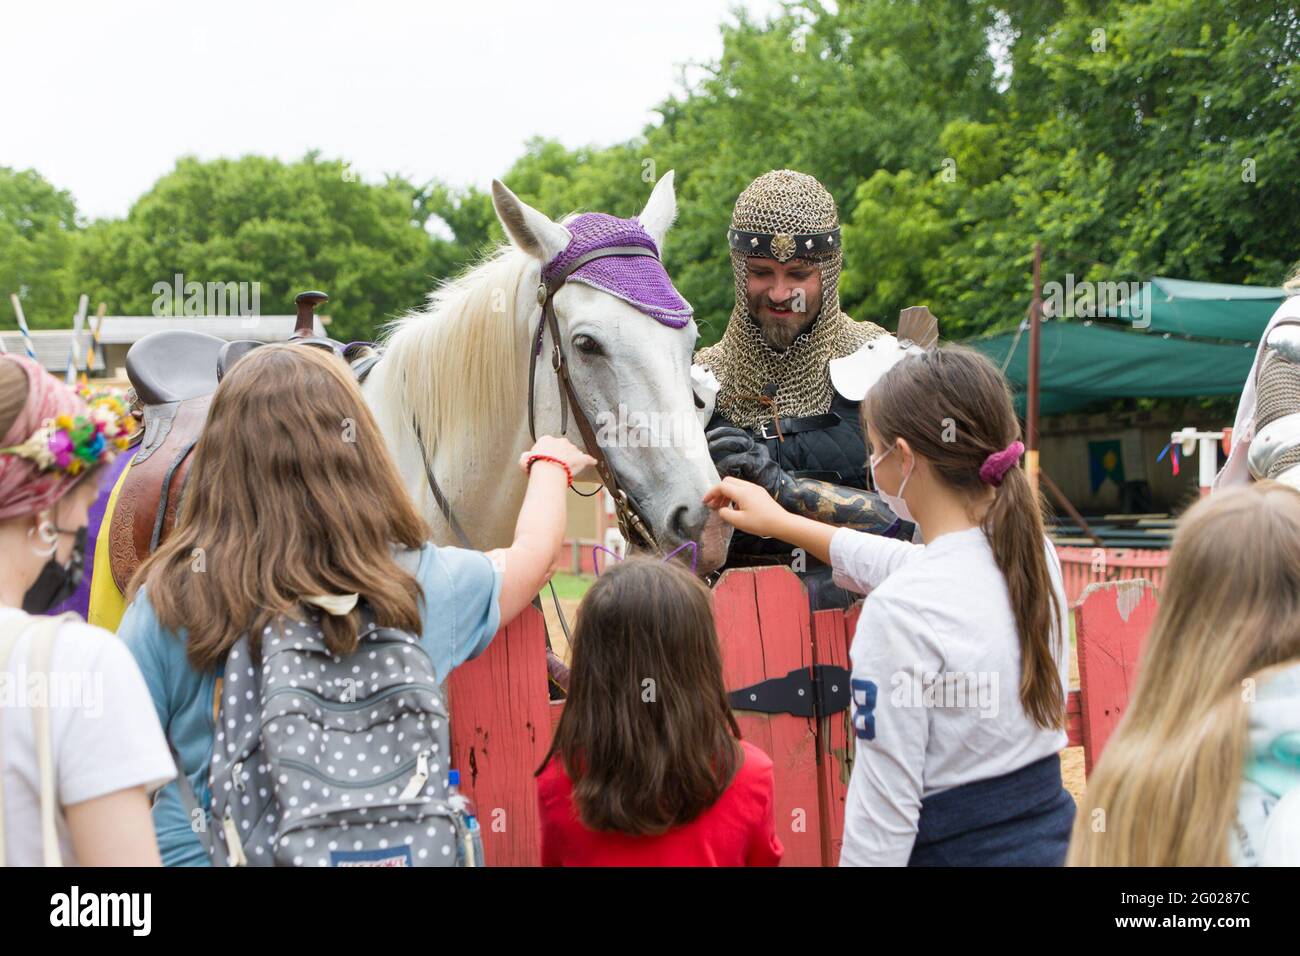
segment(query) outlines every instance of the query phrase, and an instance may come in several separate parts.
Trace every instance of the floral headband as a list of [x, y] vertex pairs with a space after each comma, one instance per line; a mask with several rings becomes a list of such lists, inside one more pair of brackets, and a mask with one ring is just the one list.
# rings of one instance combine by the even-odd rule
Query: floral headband
[[6, 454], [32, 461], [40, 471], [75, 476], [108, 460], [128, 446], [130, 436], [137, 428], [136, 422], [119, 395], [111, 389], [93, 389], [84, 383], [77, 388], [77, 393], [88, 406], [88, 414], [73, 417], [65, 413], [48, 420], [25, 441], [18, 445], [0, 448], [0, 454]]

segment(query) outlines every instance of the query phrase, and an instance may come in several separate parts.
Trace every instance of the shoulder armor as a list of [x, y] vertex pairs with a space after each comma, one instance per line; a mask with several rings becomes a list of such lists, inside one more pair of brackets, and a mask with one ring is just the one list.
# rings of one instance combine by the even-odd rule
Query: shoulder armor
[[1282, 357], [1294, 364], [1300, 364], [1300, 324], [1293, 322], [1281, 322], [1273, 327], [1267, 335], [1266, 344], [1268, 348], [1278, 352]]
[[720, 384], [716, 376], [708, 366], [703, 364], [692, 364], [690, 371], [693, 392], [696, 411], [701, 423], [702, 427], [706, 428], [713, 415]]
[[873, 338], [851, 354], [829, 362], [830, 378], [837, 392], [850, 401], [861, 402], [872, 386], [894, 365], [909, 353], [923, 351], [919, 346], [909, 343], [905, 346], [892, 334], [887, 333]]

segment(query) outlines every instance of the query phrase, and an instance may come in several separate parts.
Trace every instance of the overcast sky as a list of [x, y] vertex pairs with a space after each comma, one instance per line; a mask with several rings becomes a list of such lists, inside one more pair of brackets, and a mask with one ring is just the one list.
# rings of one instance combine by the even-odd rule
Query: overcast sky
[[651, 108], [678, 87], [680, 65], [717, 59], [721, 52], [720, 25], [737, 5], [764, 15], [777, 8], [773, 0], [433, 0], [423, 3], [392, 0], [272, 0], [77, 2], [66, 0], [0, 0], [4, 92], [0, 97], [0, 165], [35, 169], [56, 187], [69, 190], [86, 217], [119, 216], [184, 154], [210, 158], [257, 153], [291, 160], [316, 147], [326, 156], [350, 160], [362, 179], [378, 179], [388, 172], [482, 186], [506, 171], [531, 135], [554, 137], [571, 147], [630, 139], [656, 118]]

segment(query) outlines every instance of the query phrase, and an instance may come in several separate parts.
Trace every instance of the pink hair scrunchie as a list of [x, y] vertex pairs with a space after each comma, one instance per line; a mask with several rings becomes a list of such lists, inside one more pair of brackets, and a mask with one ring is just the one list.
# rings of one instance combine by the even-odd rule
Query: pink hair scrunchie
[[[76, 392], [55, 378], [36, 362], [25, 356], [9, 354], [0, 356], [0, 361], [13, 361], [23, 368], [28, 380], [28, 398], [7, 433], [0, 437], [0, 448], [21, 444], [48, 421], [64, 413], [74, 417], [88, 415], [87, 405]], [[40, 471], [32, 461], [9, 454], [1, 454], [0, 459], [0, 520], [38, 513], [48, 508], [75, 484], [79, 477]]]
[[980, 469], [979, 473], [981, 480], [994, 486], [1000, 486], [1006, 473], [1015, 466], [1025, 449], [1022, 442], [1015, 440], [1005, 449], [990, 454], [985, 460]]

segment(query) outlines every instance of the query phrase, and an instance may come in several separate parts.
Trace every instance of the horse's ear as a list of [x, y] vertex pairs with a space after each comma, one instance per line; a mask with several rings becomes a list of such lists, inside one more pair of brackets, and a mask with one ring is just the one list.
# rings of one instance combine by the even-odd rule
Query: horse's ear
[[674, 170], [669, 170], [656, 184], [644, 209], [637, 218], [652, 238], [662, 254], [664, 237], [675, 219], [677, 212], [674, 183]]
[[495, 210], [507, 233], [516, 246], [544, 263], [548, 262], [561, 252], [569, 243], [571, 235], [567, 229], [521, 201], [501, 181], [493, 180], [492, 185], [493, 202]]

